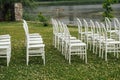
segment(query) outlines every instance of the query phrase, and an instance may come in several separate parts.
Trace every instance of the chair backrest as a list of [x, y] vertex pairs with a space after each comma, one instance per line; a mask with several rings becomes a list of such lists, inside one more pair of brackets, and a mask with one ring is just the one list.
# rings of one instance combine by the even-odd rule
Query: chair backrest
[[63, 24], [64, 29], [65, 33], [64, 36], [65, 42], [66, 40], [69, 44], [70, 40], [70, 33], [68, 28], [66, 24]]
[[109, 30], [111, 30], [111, 22], [109, 18], [107, 17], [105, 17], [105, 23], [107, 32]]
[[23, 22], [23, 26], [25, 33], [27, 42], [28, 40], [29, 42], [29, 32], [27, 23], [24, 19]]
[[63, 34], [64, 31], [63, 26], [61, 21], [58, 21], [59, 27], [59, 33]]
[[100, 24], [97, 20], [95, 23], [95, 27], [97, 28], [98, 33], [96, 34], [99, 34], [99, 39], [101, 39], [101, 36], [104, 36], [103, 27], [102, 28]]
[[90, 28], [93, 35], [97, 32], [96, 31], [95, 25], [93, 21], [94, 20], [90, 20]]
[[25, 30], [29, 33], [28, 25], [26, 21], [24, 19], [23, 22], [25, 25], [26, 30], [25, 28]]
[[100, 23], [100, 25], [103, 29], [102, 34], [103, 32], [105, 39], [106, 44], [107, 42], [107, 31], [104, 24], [102, 23]]
[[56, 19], [55, 22], [55, 31], [58, 35], [59, 31], [60, 33], [58, 21]]
[[52, 17], [51, 20], [53, 28], [53, 34], [55, 34], [55, 21]]
[[57, 21], [57, 20], [52, 18], [51, 21], [52, 19], [53, 30], [53, 34], [58, 34], [59, 32], [59, 26], [58, 28], [59, 25]]
[[120, 30], [120, 23], [118, 19], [117, 18], [113, 18], [113, 19], [115, 30]]
[[82, 31], [82, 23], [78, 17], [77, 19], [78, 31], [80, 34]]
[[84, 18], [83, 20], [83, 25], [85, 29], [85, 32], [88, 33], [88, 24], [86, 20]]
[[113, 18], [114, 22], [114, 24], [117, 35], [118, 40], [120, 41], [120, 33], [119, 35], [120, 31], [120, 23], [118, 19], [117, 18]]
[[101, 30], [99, 22], [96, 21], [95, 24], [96, 29], [98, 34], [101, 34]]

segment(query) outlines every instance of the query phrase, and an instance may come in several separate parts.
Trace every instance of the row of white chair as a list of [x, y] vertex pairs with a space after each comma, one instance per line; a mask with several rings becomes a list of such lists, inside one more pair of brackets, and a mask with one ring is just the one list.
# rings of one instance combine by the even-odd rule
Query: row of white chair
[[[44, 51], [45, 44], [43, 44], [43, 41], [41, 35], [37, 34], [39, 33], [29, 34], [29, 32], [27, 23], [24, 19], [23, 22], [23, 27], [25, 32], [26, 38], [26, 62], [27, 66], [29, 62], [29, 57], [34, 56], [42, 56], [43, 62], [45, 66], [45, 49]], [[6, 34], [8, 35], [0, 35], [0, 58], [7, 58], [7, 66], [9, 66], [9, 64], [11, 56], [11, 39], [10, 35]]]
[[[114, 53], [115, 56], [117, 53], [117, 59], [118, 57], [118, 52], [120, 52], [120, 40], [116, 40], [112, 38], [112, 33], [115, 32], [120, 32], [120, 27], [118, 19], [115, 18], [114, 21], [114, 23], [115, 28], [114, 32], [112, 28], [109, 28], [112, 26], [108, 26], [110, 25], [110, 22], [109, 23], [108, 25], [108, 20], [109, 22], [110, 20], [107, 19], [109, 18], [105, 18], [105, 25], [104, 23], [95, 21], [95, 22], [91, 20], [88, 23], [85, 19], [81, 20], [78, 17], [77, 20], [78, 28], [78, 32], [79, 36], [78, 34], [79, 39], [80, 39], [87, 43], [87, 48], [90, 49], [88, 48], [89, 46], [91, 51], [92, 49], [93, 53], [97, 53], [95, 54], [99, 53], [99, 57], [102, 57], [102, 59], [104, 55], [105, 57], [105, 61], [107, 61], [107, 54], [110, 52]], [[116, 36], [119, 38], [120, 36]], [[109, 31], [109, 36], [108, 34]], [[105, 56], [104, 54], [105, 52]]]
[[53, 29], [53, 44], [55, 47], [56, 48], [60, 51], [61, 51], [62, 55], [66, 56], [65, 57], [65, 60], [66, 58], [69, 62], [70, 65], [71, 63], [71, 56], [73, 55], [77, 55], [81, 57], [82, 59], [83, 57], [83, 61], [84, 59], [86, 64], [87, 62], [87, 55], [86, 48], [86, 44], [84, 43], [80, 40], [76, 39], [76, 37], [73, 37], [71, 36], [68, 28], [67, 25], [62, 22], [61, 22], [58, 20], [52, 18], [51, 21], [52, 19]]

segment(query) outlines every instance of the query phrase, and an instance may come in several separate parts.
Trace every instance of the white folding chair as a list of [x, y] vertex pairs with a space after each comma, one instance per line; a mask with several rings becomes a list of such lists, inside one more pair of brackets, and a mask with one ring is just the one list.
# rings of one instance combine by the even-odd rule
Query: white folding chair
[[[115, 40], [108, 37], [107, 35], [104, 34], [105, 33], [105, 30], [106, 29], [105, 26], [101, 26], [100, 23], [96, 21], [95, 23], [96, 27], [98, 30], [99, 37], [96, 38], [96, 41], [97, 43], [96, 43], [96, 53], [98, 53], [99, 50], [99, 57], [102, 57], [103, 58], [103, 49], [102, 48], [103, 47], [103, 44], [104, 42], [112, 42], [112, 41], [115, 41]], [[107, 34], [107, 31], [106, 34]], [[105, 29], [104, 28], [105, 28]]]
[[43, 44], [43, 42], [42, 37], [38, 34], [37, 34], [33, 35], [35, 34], [31, 35], [27, 32], [29, 32], [27, 28], [26, 30], [26, 27], [29, 27], [25, 25], [27, 24], [23, 23], [23, 27], [25, 32], [26, 38], [26, 52], [27, 50], [26, 55], [26, 62], [27, 66], [29, 62], [29, 57], [34, 56], [42, 56], [43, 62], [45, 66], [45, 49], [44, 51], [45, 44]]
[[90, 37], [93, 33], [91, 27], [85, 19], [83, 19], [83, 25], [85, 28], [84, 36], [84, 40], [87, 45], [87, 50], [88, 48], [88, 46], [90, 39], [91, 41]]
[[68, 42], [68, 40], [66, 39], [68, 39], [66, 35], [69, 35], [70, 39], [70, 42], [73, 43], [78, 43], [83, 41], [76, 39], [76, 37], [74, 37], [67, 33], [69, 32], [66, 30], [67, 28], [66, 29], [67, 25], [63, 23], [62, 22], [63, 27], [63, 31], [64, 31], [63, 35], [61, 39], [62, 39], [62, 54], [64, 54], [66, 59], [67, 59], [66, 52], [66, 46]]
[[7, 66], [9, 66], [9, 64], [11, 56], [11, 41], [10, 37], [11, 39], [10, 35], [0, 35], [0, 58], [7, 58]]
[[57, 31], [58, 33], [57, 28], [58, 24], [57, 24], [55, 19], [52, 18], [51, 20], [53, 28], [53, 44], [56, 49], [57, 47]]
[[105, 20], [106, 30], [108, 34], [108, 37], [110, 38], [114, 38], [117, 37], [113, 34], [116, 32], [116, 26], [115, 28], [114, 23], [115, 19], [111, 19], [111, 20], [107, 17], [105, 17]]
[[65, 36], [66, 40], [65, 38], [66, 46], [66, 56], [69, 61], [69, 64], [71, 64], [71, 56], [74, 55], [82, 56], [83, 59], [85, 59], [85, 63], [87, 63], [87, 55], [86, 48], [86, 44], [80, 41], [79, 42], [76, 38], [76, 42], [75, 39], [73, 43], [70, 38], [71, 37], [68, 29], [67, 26], [65, 26], [66, 30], [66, 36], [65, 34], [66, 38]]
[[[102, 41], [102, 48], [101, 46], [102, 49], [105, 53], [105, 61], [107, 61], [107, 54], [110, 53], [114, 53], [114, 57], [117, 53], [117, 59], [118, 57], [118, 52], [120, 52], [119, 48], [120, 50], [120, 41], [108, 41], [107, 38], [108, 40], [107, 36], [107, 32], [104, 24], [102, 22], [101, 25], [103, 27], [104, 31], [105, 40]], [[103, 54], [103, 53], [102, 52], [102, 54]]]
[[115, 35], [114, 35], [116, 40], [120, 40], [120, 23], [118, 19], [117, 18], [113, 18], [114, 25], [115, 29]]
[[59, 51], [60, 49], [60, 39], [59, 41], [60, 38], [63, 34], [60, 29], [60, 26], [62, 25], [60, 25], [58, 20], [52, 19], [53, 29], [53, 43], [56, 49], [57, 48]]
[[[99, 36], [99, 33], [98, 33], [98, 28], [95, 26], [94, 22], [92, 20], [90, 20], [90, 27], [91, 27], [91, 31], [92, 32], [91, 35], [89, 35], [90, 41], [89, 42], [90, 42], [90, 50], [92, 50], [94, 54], [95, 53], [95, 46], [96, 46], [97, 42], [96, 42], [96, 39], [98, 39]], [[93, 47], [92, 46], [93, 46]], [[92, 47], [92, 48], [91, 48]]]

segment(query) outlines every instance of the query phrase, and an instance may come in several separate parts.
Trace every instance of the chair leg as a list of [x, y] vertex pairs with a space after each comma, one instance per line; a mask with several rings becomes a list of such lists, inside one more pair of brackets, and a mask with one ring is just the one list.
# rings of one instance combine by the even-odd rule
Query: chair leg
[[87, 50], [85, 45], [85, 62], [87, 65]]
[[65, 55], [64, 52], [64, 42], [62, 42], [62, 54]]
[[105, 61], [107, 61], [107, 49], [105, 52]]
[[93, 45], [93, 51], [92, 51], [95, 55], [95, 51], [94, 53], [95, 49], [95, 45]]
[[71, 55], [69, 55], [69, 64], [71, 64]]
[[99, 57], [101, 57], [101, 42], [99, 45]]
[[65, 55], [65, 59], [69, 60], [68, 59], [68, 47], [66, 43], [65, 44], [65, 52], [64, 50]]
[[43, 63], [45, 66], [45, 55], [44, 52], [42, 58], [43, 56]]
[[80, 60], [82, 58], [82, 54], [80, 54]]
[[27, 55], [27, 64], [26, 62], [27, 66], [29, 62], [29, 57]]
[[92, 45], [92, 40], [90, 43], [90, 48], [89, 48], [91, 52], [92, 47], [91, 49]]
[[85, 59], [84, 54], [82, 55], [83, 61]]
[[69, 64], [71, 64], [71, 52], [70, 49], [68, 55], [69, 53]]
[[29, 60], [29, 55], [27, 54], [29, 54], [27, 49], [26, 59], [26, 63], [28, 66]]
[[9, 50], [11, 49], [6, 49], [7, 55], [6, 59], [7, 57], [7, 66], [9, 66], [10, 58], [10, 54]]
[[55, 34], [53, 34], [53, 45], [55, 48]]
[[87, 54], [85, 54], [85, 62], [87, 65]]
[[119, 43], [117, 46], [117, 57], [118, 59], [118, 54], [119, 48], [118, 50], [119, 46]]
[[56, 34], [55, 36], [55, 42], [54, 43], [56, 49], [57, 43]]
[[103, 49], [106, 47], [103, 47], [102, 50], [102, 55], [101, 56], [103, 60], [103, 56], [105, 50], [106, 53], [106, 49]]
[[7, 66], [9, 66], [9, 62], [10, 62], [9, 56], [7, 56]]
[[114, 56], [116, 56], [116, 51], [115, 50], [117, 47], [118, 46], [114, 45]]

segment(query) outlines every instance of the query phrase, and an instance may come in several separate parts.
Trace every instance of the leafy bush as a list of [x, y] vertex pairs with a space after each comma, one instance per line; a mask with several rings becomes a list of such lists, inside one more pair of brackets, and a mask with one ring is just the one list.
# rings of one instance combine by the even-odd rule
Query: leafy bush
[[24, 12], [23, 15], [23, 19], [30, 21], [34, 21], [38, 18], [37, 17], [33, 15], [28, 13], [29, 12]]
[[113, 8], [112, 10], [111, 4], [117, 3], [117, 0], [105, 0], [103, 4], [104, 11], [103, 16], [104, 17], [113, 18], [115, 16], [112, 14]]
[[45, 16], [44, 17], [40, 11], [38, 15], [38, 20], [43, 23], [44, 26], [48, 26], [47, 19]]

